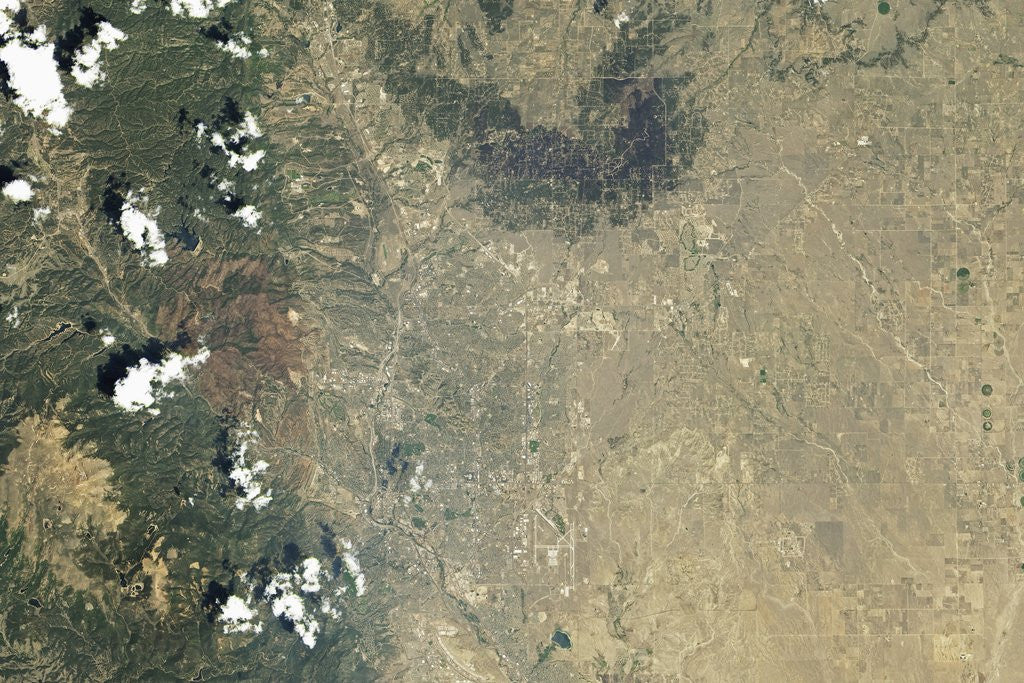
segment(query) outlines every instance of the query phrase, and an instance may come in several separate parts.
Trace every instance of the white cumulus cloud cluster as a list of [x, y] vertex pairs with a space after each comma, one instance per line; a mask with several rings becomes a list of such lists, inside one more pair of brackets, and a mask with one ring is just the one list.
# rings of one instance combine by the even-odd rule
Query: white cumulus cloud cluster
[[0, 49], [0, 60], [4, 63], [9, 75], [8, 83], [15, 96], [13, 101], [25, 114], [46, 120], [52, 132], [57, 133], [67, 125], [72, 110], [65, 99], [56, 61], [54, 43], [46, 40], [46, 28], [40, 24], [30, 35], [22, 35], [12, 18], [21, 8], [20, 0], [0, 0], [0, 35], [5, 43]]
[[[256, 228], [263, 213], [251, 205], [242, 205], [230, 215], [239, 219], [246, 227]], [[234, 198], [233, 194], [235, 187], [235, 183], [227, 179], [221, 179], [215, 185], [216, 189], [223, 193], [223, 200], [227, 203], [232, 202]]]
[[139, 252], [146, 256], [150, 265], [162, 265], [168, 262], [165, 239], [155, 219], [159, 209], [152, 211], [152, 216], [146, 213], [148, 203], [148, 199], [145, 195], [133, 192], [129, 192], [122, 205], [120, 220], [120, 227], [124, 235]]
[[171, 0], [170, 5], [171, 12], [176, 16], [185, 16], [191, 18], [207, 18], [214, 9], [220, 9], [229, 4], [230, 0]]
[[111, 50], [115, 49], [120, 41], [125, 39], [125, 34], [105, 20], [97, 25], [97, 35], [90, 41], [78, 48], [75, 55], [71, 73], [76, 82], [85, 87], [90, 88], [106, 79], [106, 75], [102, 70], [100, 64], [100, 58], [104, 49]]
[[262, 213], [254, 207], [250, 205], [244, 205], [232, 214], [235, 217], [240, 219], [243, 224], [250, 228], [256, 228]]
[[218, 42], [217, 44], [219, 49], [239, 59], [249, 59], [252, 55], [251, 46], [252, 40], [242, 32], [230, 37], [226, 42]]
[[[314, 557], [306, 557], [294, 570], [278, 572], [272, 576], [263, 591], [261, 599], [267, 606], [274, 617], [288, 621], [294, 631], [308, 648], [314, 648], [324, 623], [340, 618], [342, 613], [337, 606], [348, 589], [344, 585], [331, 588], [331, 576], [322, 566], [320, 560]], [[259, 633], [263, 630], [255, 607], [250, 606], [251, 599], [232, 595], [223, 607], [218, 620], [224, 625], [224, 633]], [[358, 561], [351, 551], [352, 545], [350, 541], [342, 540], [347, 551], [343, 557], [347, 571], [355, 578], [357, 595], [365, 594], [365, 579], [360, 571]], [[254, 586], [251, 577], [242, 575], [242, 582], [252, 591]], [[327, 622], [320, 622], [318, 613], [326, 618]]]
[[18, 328], [21, 322], [18, 306], [15, 305], [5, 318], [5, 321], [9, 323], [12, 328]]
[[159, 414], [159, 409], [154, 406], [158, 399], [172, 394], [165, 389], [170, 383], [183, 380], [187, 369], [200, 365], [208, 359], [209, 351], [203, 347], [195, 355], [188, 357], [176, 352], [170, 353], [157, 364], [142, 358], [137, 365], [128, 369], [127, 375], [115, 383], [113, 398], [114, 403], [127, 412], [134, 413], [146, 408], [150, 414]]
[[246, 455], [251, 442], [257, 435], [252, 431], [247, 431], [242, 434], [238, 444], [231, 453], [231, 469], [227, 476], [240, 495], [235, 504], [237, 509], [243, 509], [249, 504], [256, 510], [260, 510], [267, 506], [272, 499], [272, 489], [268, 489], [264, 493], [260, 479], [269, 466], [265, 460], [259, 460], [250, 466], [247, 461]]
[[34, 193], [30, 183], [24, 179], [18, 178], [8, 182], [3, 186], [2, 193], [4, 197], [13, 202], [18, 203], [26, 202], [30, 200]]
[[238, 166], [248, 172], [254, 171], [266, 154], [265, 150], [248, 151], [245, 147], [251, 141], [263, 136], [253, 113], [247, 111], [244, 115], [242, 122], [226, 136], [218, 131], [209, 134], [207, 126], [201, 122], [196, 125], [197, 139], [202, 140], [208, 136], [211, 143], [227, 155], [228, 159], [228, 164], [231, 168]]
[[414, 493], [418, 492], [421, 490], [428, 490], [432, 487], [433, 483], [432, 479], [427, 479], [421, 482], [420, 478], [423, 474], [425, 467], [424, 463], [419, 463], [416, 467], [413, 475], [410, 480], [409, 484], [410, 490]]
[[354, 580], [356, 595], [361, 596], [365, 594], [366, 590], [366, 579], [361, 569], [359, 561], [357, 557], [352, 551], [352, 543], [348, 540], [343, 540], [343, 545], [346, 550], [343, 554], [343, 559], [345, 567]]
[[228, 634], [235, 633], [244, 633], [251, 632], [255, 634], [261, 633], [263, 629], [263, 624], [256, 619], [257, 615], [255, 610], [250, 607], [248, 601], [232, 594], [227, 600], [222, 609], [218, 619], [224, 626], [224, 632]]
[[310, 556], [304, 560], [300, 569], [294, 572], [282, 572], [275, 575], [266, 589], [265, 597], [275, 617], [284, 617], [292, 623], [296, 632], [307, 647], [312, 648], [316, 645], [316, 637], [321, 628], [313, 610], [309, 609], [303, 596], [321, 591], [320, 576], [322, 572], [319, 560]]

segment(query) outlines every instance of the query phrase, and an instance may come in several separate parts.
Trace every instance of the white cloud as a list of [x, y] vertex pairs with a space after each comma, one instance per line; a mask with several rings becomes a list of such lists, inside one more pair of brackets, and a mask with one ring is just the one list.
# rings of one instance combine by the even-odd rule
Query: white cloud
[[324, 597], [321, 601], [320, 609], [321, 613], [328, 615], [336, 619], [341, 616], [341, 611], [334, 607], [329, 597]]
[[253, 171], [257, 167], [259, 162], [266, 154], [265, 150], [258, 150], [254, 152], [242, 155], [238, 155], [232, 152], [229, 155], [229, 165], [234, 166], [239, 163], [245, 171], [249, 172]]
[[429, 490], [433, 484], [432, 479], [426, 479], [426, 481], [421, 483], [420, 478], [424, 471], [425, 467], [424, 463], [419, 463], [416, 467], [414, 473], [409, 482], [410, 491], [416, 493], [422, 490]]
[[205, 348], [188, 358], [176, 352], [172, 352], [159, 363], [154, 363], [142, 358], [138, 365], [128, 369], [128, 374], [114, 385], [113, 402], [127, 412], [133, 413], [145, 408], [152, 414], [159, 414], [159, 409], [153, 407], [157, 400], [167, 394], [165, 387], [172, 382], [184, 379], [186, 369], [200, 365], [208, 359], [209, 351]]
[[251, 57], [252, 53], [250, 47], [253, 40], [241, 32], [235, 36], [230, 37], [226, 43], [217, 43], [219, 49], [239, 59], [247, 59]]
[[132, 0], [130, 7], [130, 12], [137, 15], [142, 13], [148, 8], [147, 4], [145, 0]]
[[12, 328], [17, 328], [21, 324], [21, 320], [18, 307], [14, 305], [12, 309], [5, 318], [6, 322], [8, 322]]
[[11, 181], [4, 185], [2, 192], [6, 198], [16, 203], [25, 202], [29, 201], [34, 193], [30, 183], [26, 180], [20, 178]]
[[80, 85], [89, 88], [104, 80], [106, 76], [100, 67], [99, 61], [104, 48], [111, 50], [116, 48], [119, 42], [126, 37], [124, 33], [107, 22], [102, 20], [97, 27], [97, 35], [88, 43], [79, 47], [75, 55], [71, 73], [74, 78]]
[[[275, 617], [282, 618], [290, 622], [295, 632], [308, 648], [314, 648], [324, 623], [343, 616], [342, 612], [332, 604], [332, 598], [341, 598], [345, 591], [343, 587], [336, 588], [331, 595], [322, 594], [323, 586], [331, 582], [331, 577], [322, 567], [320, 560], [314, 557], [307, 557], [293, 571], [282, 571], [274, 574], [263, 590], [261, 600], [266, 603]], [[225, 625], [225, 633], [245, 632], [251, 630], [258, 634], [260, 627], [256, 607], [250, 607], [250, 599], [232, 596], [222, 609], [220, 619]], [[253, 584], [250, 576], [242, 575], [242, 582], [252, 590]], [[318, 612], [327, 620], [322, 623], [318, 620]], [[315, 605], [309, 598], [318, 593]], [[346, 548], [351, 548], [351, 542], [343, 540]], [[362, 582], [357, 578], [357, 585], [362, 586]], [[358, 561], [355, 569], [358, 573]], [[254, 621], [257, 626], [250, 626]]]
[[186, 16], [192, 18], [205, 18], [209, 16], [212, 10], [222, 8], [228, 4], [231, 0], [171, 0], [170, 7], [173, 14], [177, 16]]
[[253, 620], [257, 617], [255, 610], [251, 609], [245, 600], [237, 596], [231, 595], [222, 608], [219, 619], [224, 625], [224, 634], [252, 632], [257, 634], [262, 632], [262, 623]]
[[262, 133], [253, 114], [247, 111], [244, 116], [242, 122], [233, 137], [234, 140], [237, 140], [239, 135], [244, 134], [254, 138], [262, 137]]
[[137, 250], [148, 257], [149, 265], [162, 265], [168, 262], [165, 239], [154, 218], [146, 214], [143, 210], [149, 202], [145, 195], [129, 192], [122, 205], [120, 225], [122, 232]]
[[313, 557], [309, 557], [303, 561], [302, 570], [303, 583], [300, 587], [300, 590], [305, 593], [314, 593], [320, 591], [321, 587], [320, 583], [321, 565], [318, 559]]
[[[15, 93], [14, 103], [26, 114], [44, 119], [51, 127], [51, 131], [56, 133], [68, 123], [71, 110], [65, 99], [54, 55], [54, 43], [45, 41], [45, 27], [39, 26], [26, 41], [20, 36], [12, 35], [10, 18], [3, 14], [4, 20], [0, 26], [9, 42], [0, 49], [0, 60], [5, 63], [9, 76], [8, 84]], [[7, 2], [8, 7], [13, 3]]]
[[303, 598], [299, 591], [306, 593], [312, 593], [320, 590], [319, 580], [321, 571], [319, 561], [314, 558], [307, 558], [303, 563], [301, 572], [281, 572], [275, 575], [267, 587], [265, 593], [272, 612], [277, 617], [285, 616], [294, 626], [295, 631], [307, 647], [312, 648], [317, 644], [316, 634], [320, 632], [320, 626], [313, 611], [307, 609]]
[[6, 35], [12, 29], [12, 17], [20, 9], [21, 5], [19, 0], [0, 0], [0, 34]]
[[260, 510], [266, 507], [272, 500], [272, 488], [264, 492], [260, 481], [261, 475], [269, 468], [269, 464], [263, 460], [256, 461], [252, 466], [248, 466], [246, 456], [250, 443], [256, 436], [255, 431], [247, 431], [242, 433], [240, 442], [233, 450], [231, 456], [232, 467], [227, 476], [234, 487], [240, 490], [240, 495], [235, 504], [237, 509], [244, 509], [246, 505], [250, 505], [256, 510]]
[[26, 114], [44, 119], [50, 124], [52, 132], [56, 133], [67, 124], [71, 111], [64, 97], [56, 61], [54, 59], [55, 45], [51, 42], [47, 42], [45, 26], [40, 25], [28, 36], [21, 35], [12, 18], [21, 8], [20, 0], [0, 0], [0, 36], [7, 42], [0, 50], [0, 61], [4, 62], [9, 76], [8, 85], [15, 93], [14, 103]]
[[248, 227], [252, 228], [256, 227], [262, 214], [251, 205], [245, 205], [237, 210], [232, 216], [239, 218]]
[[[233, 167], [240, 166], [247, 172], [253, 171], [266, 154], [265, 150], [258, 150], [250, 152], [243, 149], [241, 152], [228, 148], [237, 146], [244, 136], [250, 141], [262, 137], [262, 133], [253, 114], [247, 111], [241, 123], [227, 137], [218, 131], [209, 135], [210, 142], [228, 156], [228, 166]], [[208, 129], [204, 123], [200, 122], [196, 125], [197, 140], [201, 140], [206, 136]]]
[[[346, 568], [353, 578], [355, 585], [357, 597], [365, 594], [366, 590], [366, 581], [365, 576], [361, 570], [360, 564], [356, 555], [349, 550], [343, 554], [343, 558]], [[345, 547], [350, 549], [352, 543], [345, 541]]]

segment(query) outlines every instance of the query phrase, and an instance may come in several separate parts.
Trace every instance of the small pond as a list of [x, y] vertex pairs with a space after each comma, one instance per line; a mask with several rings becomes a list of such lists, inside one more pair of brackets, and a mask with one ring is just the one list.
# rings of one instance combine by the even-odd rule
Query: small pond
[[555, 630], [551, 637], [551, 641], [559, 647], [563, 649], [567, 649], [571, 648], [571, 641], [568, 634], [561, 630]]

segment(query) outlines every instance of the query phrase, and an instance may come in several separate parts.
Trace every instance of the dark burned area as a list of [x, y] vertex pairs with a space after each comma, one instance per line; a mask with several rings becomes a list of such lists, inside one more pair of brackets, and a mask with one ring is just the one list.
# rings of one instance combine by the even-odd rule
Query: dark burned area
[[[432, 56], [433, 16], [417, 26], [394, 16], [380, 5], [373, 5], [359, 17], [360, 31], [368, 37], [368, 55], [385, 75], [384, 90], [396, 98], [407, 120], [426, 125], [437, 139], [452, 140], [462, 158], [453, 160], [453, 169], [468, 166], [483, 182], [476, 196], [487, 214], [494, 216], [538, 213], [549, 219], [557, 209], [580, 203], [648, 203], [657, 192], [674, 188], [681, 174], [691, 167], [697, 151], [703, 144], [708, 124], [695, 102], [682, 96], [693, 77], [692, 73], [670, 78], [642, 77], [653, 57], [664, 51], [659, 36], [689, 22], [688, 15], [646, 20], [638, 14], [633, 30], [621, 32], [614, 46], [603, 54], [598, 73], [578, 94], [579, 115], [572, 126], [579, 134], [542, 126], [526, 127], [512, 103], [500, 94], [496, 83], [478, 82], [469, 87], [453, 79], [425, 74]], [[468, 48], [464, 45], [462, 60], [469, 60]]]
[[477, 160], [487, 175], [515, 179], [566, 181], [576, 186], [578, 199], [595, 202], [608, 198], [608, 190], [620, 190], [639, 199], [650, 200], [655, 189], [671, 189], [675, 181], [675, 163], [670, 152], [674, 151], [685, 169], [692, 163], [692, 154], [679, 154], [667, 128], [668, 106], [675, 99], [666, 91], [667, 83], [662, 79], [621, 79], [603, 91], [615, 92], [621, 99], [618, 103], [628, 109], [628, 120], [625, 126], [613, 128], [610, 136], [570, 137], [559, 131], [541, 127], [509, 131], [495, 140], [481, 143], [477, 148]]
[[504, 31], [504, 21], [512, 15], [514, 10], [513, 0], [476, 0], [480, 9], [486, 17], [487, 31], [491, 34], [499, 33]]

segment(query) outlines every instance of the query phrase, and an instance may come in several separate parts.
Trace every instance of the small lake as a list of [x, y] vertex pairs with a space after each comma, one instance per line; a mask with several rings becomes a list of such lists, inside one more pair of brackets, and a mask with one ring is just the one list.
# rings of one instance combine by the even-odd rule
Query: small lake
[[571, 641], [569, 635], [561, 630], [555, 630], [551, 637], [551, 640], [554, 644], [563, 649], [567, 649], [571, 648]]

